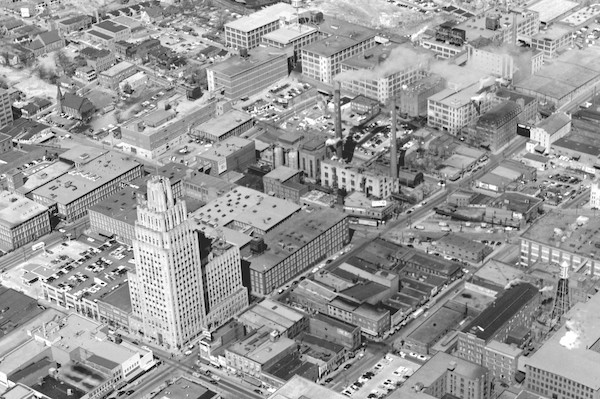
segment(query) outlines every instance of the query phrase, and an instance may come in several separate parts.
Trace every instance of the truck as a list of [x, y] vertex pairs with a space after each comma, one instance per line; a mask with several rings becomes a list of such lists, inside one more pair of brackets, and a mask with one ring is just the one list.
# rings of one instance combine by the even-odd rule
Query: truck
[[424, 309], [420, 308], [411, 314], [411, 318], [415, 319], [419, 317], [420, 315], [424, 313]]
[[448, 223], [441, 221], [437, 224], [441, 227], [447, 227], [448, 225]]
[[449, 226], [443, 226], [445, 227], [441, 227], [441, 231], [445, 232], [449, 232], [452, 231]]
[[424, 230], [424, 226], [422, 225], [415, 225], [414, 228], [418, 230]]

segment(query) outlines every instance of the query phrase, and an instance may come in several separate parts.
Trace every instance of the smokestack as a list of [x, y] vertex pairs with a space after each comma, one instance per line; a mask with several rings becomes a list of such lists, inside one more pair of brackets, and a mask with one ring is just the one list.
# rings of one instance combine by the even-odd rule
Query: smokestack
[[391, 175], [393, 179], [398, 179], [398, 166], [397, 143], [397, 126], [396, 128], [397, 121], [396, 98], [392, 96], [392, 105], [391, 128], [391, 138], [390, 159]]
[[336, 145], [336, 154], [339, 159], [343, 158], [342, 157], [342, 130], [341, 111], [340, 88], [341, 84], [338, 80], [337, 85], [334, 89], [334, 98], [335, 120], [335, 136], [338, 141]]

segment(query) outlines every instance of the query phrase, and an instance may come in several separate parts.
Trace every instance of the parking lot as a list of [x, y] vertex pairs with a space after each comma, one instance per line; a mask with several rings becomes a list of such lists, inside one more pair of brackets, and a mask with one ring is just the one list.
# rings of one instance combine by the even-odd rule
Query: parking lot
[[421, 365], [422, 362], [428, 358], [421, 359], [419, 364], [418, 355], [414, 353], [412, 359], [409, 355], [399, 356], [391, 354], [387, 354], [376, 364], [371, 369], [364, 372], [358, 379], [347, 386], [341, 393], [347, 396], [354, 398], [367, 398], [371, 399], [382, 398], [399, 388]]

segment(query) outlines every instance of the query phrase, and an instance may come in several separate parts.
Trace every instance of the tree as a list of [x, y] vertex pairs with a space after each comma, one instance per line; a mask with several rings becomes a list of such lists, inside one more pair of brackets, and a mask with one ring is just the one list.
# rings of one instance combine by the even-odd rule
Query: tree
[[55, 52], [55, 61], [57, 66], [65, 75], [70, 77], [74, 75], [76, 67], [76, 64], [65, 54], [64, 50], [61, 49]]
[[132, 94], [134, 90], [132, 88], [129, 82], [125, 82], [122, 88], [123, 93]]

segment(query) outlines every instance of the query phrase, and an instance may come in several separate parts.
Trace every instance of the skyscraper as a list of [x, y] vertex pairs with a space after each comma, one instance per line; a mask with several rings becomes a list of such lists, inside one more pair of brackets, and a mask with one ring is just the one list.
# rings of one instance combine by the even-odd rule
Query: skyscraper
[[4, 127], [13, 121], [13, 117], [12, 112], [10, 96], [8, 91], [0, 87], [0, 128]]
[[139, 201], [133, 242], [136, 270], [128, 274], [133, 316], [130, 327], [144, 333], [144, 338], [172, 349], [181, 348], [206, 331], [213, 331], [228, 321], [248, 305], [248, 291], [242, 284], [240, 249], [219, 238], [213, 240], [196, 231], [188, 219], [185, 201], [174, 199], [169, 179], [154, 175], [147, 183], [147, 199]]
[[201, 334], [204, 324], [203, 317], [205, 313], [205, 296], [203, 291], [201, 259], [198, 235], [188, 220], [186, 202], [173, 199], [171, 186], [168, 178], [154, 176], [147, 182], [147, 200], [140, 200], [137, 211], [138, 218], [135, 227], [134, 253], [137, 271], [130, 273], [129, 281], [133, 315], [146, 339], [154, 340], [170, 349], [180, 348]]

